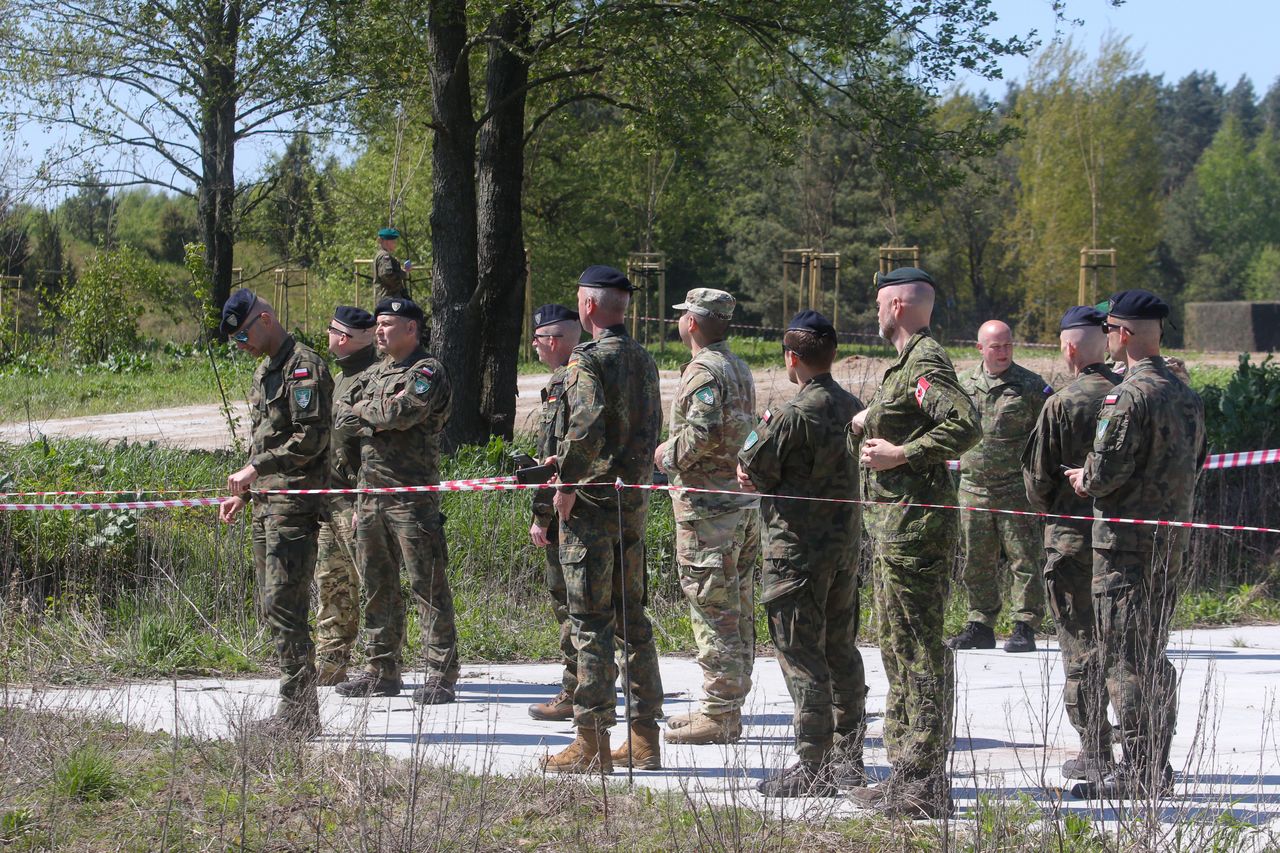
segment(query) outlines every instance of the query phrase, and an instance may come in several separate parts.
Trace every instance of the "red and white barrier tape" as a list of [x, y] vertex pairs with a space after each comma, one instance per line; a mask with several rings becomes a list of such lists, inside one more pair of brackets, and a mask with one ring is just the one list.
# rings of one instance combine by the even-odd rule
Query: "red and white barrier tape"
[[[1280, 449], [1261, 450], [1211, 455], [1206, 459], [1202, 470], [1217, 470], [1242, 467], [1256, 466], [1280, 462]], [[959, 461], [951, 460], [947, 463], [949, 470], [959, 470]]]
[[[108, 490], [58, 491], [19, 492], [0, 492], [0, 499], [19, 497], [78, 497], [96, 495], [134, 495], [153, 494], [160, 495], [197, 494], [213, 492], [224, 492], [219, 488], [205, 488], [203, 489], [142, 489]], [[478, 478], [444, 481], [439, 485], [460, 484], [467, 485], [505, 483], [514, 482], [515, 476], [495, 476]], [[353, 488], [349, 489], [328, 489], [309, 493], [342, 494], [357, 494], [364, 490]], [[417, 491], [419, 487], [406, 487]]]

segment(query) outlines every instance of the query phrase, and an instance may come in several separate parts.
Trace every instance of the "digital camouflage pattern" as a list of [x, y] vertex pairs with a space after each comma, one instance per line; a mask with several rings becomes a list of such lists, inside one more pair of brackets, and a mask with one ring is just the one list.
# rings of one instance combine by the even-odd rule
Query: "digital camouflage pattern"
[[[1043, 571], [1048, 605], [1055, 622], [1065, 676], [1064, 701], [1069, 720], [1078, 733], [1086, 755], [1106, 757], [1110, 753], [1111, 727], [1106, 715], [1107, 700], [1097, 636], [1091, 586], [1093, 560], [1091, 522], [1050, 518], [1045, 526], [1044, 549], [1047, 556]], [[1062, 470], [1081, 467], [1093, 445], [1099, 411], [1120, 378], [1101, 363], [1085, 367], [1072, 383], [1048, 398], [1021, 458], [1025, 493], [1033, 510], [1061, 515], [1092, 516], [1092, 499], [1078, 497]]]
[[[1020, 469], [1020, 457], [1045, 400], [1054, 391], [1041, 376], [1015, 363], [998, 377], [989, 376], [981, 363], [959, 376], [960, 387], [970, 396], [981, 419], [982, 440], [960, 457], [959, 503], [968, 507], [1026, 510], [1027, 504]], [[968, 596], [968, 620], [993, 628], [1002, 606], [1000, 567], [1002, 555], [1007, 560], [1010, 578], [1009, 606], [1013, 620], [1028, 623], [1034, 630], [1043, 618], [1044, 595], [1041, 571], [1043, 524], [1035, 518], [976, 512], [960, 512], [960, 526], [966, 561], [962, 579]]]
[[1207, 452], [1203, 402], [1189, 386], [1180, 380], [1159, 355], [1139, 361], [1103, 400], [1092, 449], [1084, 464], [1083, 487], [1095, 499], [1093, 587], [1108, 695], [1117, 717], [1126, 758], [1141, 771], [1164, 768], [1176, 718], [1176, 670], [1164, 654], [1177, 597], [1189, 530], [1108, 522], [1107, 517], [1183, 520], [1191, 518], [1195, 486]]
[[[445, 686], [453, 686], [458, 676], [454, 606], [447, 577], [447, 551], [437, 493], [360, 495], [357, 500], [357, 549], [367, 597], [364, 620], [369, 669], [384, 678], [395, 679], [401, 671], [405, 615], [400, 576], [402, 567], [407, 573], [422, 625], [427, 678], [438, 677]], [[439, 442], [450, 412], [451, 386], [442, 366], [420, 347], [399, 363], [386, 357], [372, 369], [362, 395], [343, 424], [361, 435], [360, 487], [365, 488], [439, 483]]]
[[[952, 512], [899, 503], [952, 503], [956, 494], [946, 464], [974, 445], [981, 437], [980, 417], [962, 389], [946, 351], [924, 331], [911, 336], [894, 363], [885, 370], [880, 385], [868, 406], [863, 436], [883, 439], [904, 448], [907, 464], [884, 471], [861, 469], [862, 495], [874, 504], [864, 506], [864, 523], [874, 543], [873, 579], [883, 661], [889, 686], [884, 722], [884, 735], [895, 778], [903, 783], [944, 777], [954, 695], [952, 652], [944, 645], [943, 618], [957, 527]], [[850, 434], [851, 450], [857, 453], [861, 438]]]
[[855, 640], [858, 623], [858, 552], [860, 525], [859, 504], [790, 499], [776, 495], [856, 501], [859, 495], [857, 458], [851, 454], [846, 439], [848, 423], [864, 406], [827, 373], [816, 376], [775, 412], [768, 410], [744, 443], [738, 461], [762, 494], [761, 511], [764, 527], [762, 596], [778, 658], [795, 705], [794, 722], [797, 753], [801, 761], [814, 766], [828, 762], [835, 735], [860, 739], [865, 723], [865, 671]]
[[[553, 603], [553, 613], [559, 629], [559, 645], [563, 662], [562, 688], [571, 696], [577, 685], [577, 651], [574, 645], [572, 622], [569, 616], [566, 584], [559, 558], [559, 523], [552, 503], [554, 490], [540, 489], [533, 492], [533, 516], [536, 523], [545, 528], [551, 544], [545, 547], [546, 563], [545, 578]], [[538, 425], [536, 458], [539, 462], [556, 454], [559, 441], [567, 430], [568, 413], [565, 385], [568, 375], [568, 367], [562, 366], [553, 371], [546, 386], [541, 393], [542, 404]]]
[[376, 251], [373, 261], [374, 306], [385, 298], [395, 297], [409, 298], [408, 277], [398, 259], [384, 249], [380, 248]]
[[649, 491], [613, 488], [616, 478], [632, 484], [651, 482], [653, 457], [661, 427], [661, 402], [656, 365], [646, 349], [630, 337], [621, 324], [598, 332], [594, 339], [577, 345], [567, 366], [568, 429], [557, 454], [561, 482], [599, 484], [579, 488], [570, 517], [560, 525], [560, 554], [578, 658], [578, 684], [574, 696], [574, 724], [580, 728], [606, 729], [614, 725], [615, 636], [620, 636], [625, 607], [625, 673], [633, 720], [651, 722], [661, 715], [662, 691], [652, 630], [646, 611], [647, 585], [644, 537]]

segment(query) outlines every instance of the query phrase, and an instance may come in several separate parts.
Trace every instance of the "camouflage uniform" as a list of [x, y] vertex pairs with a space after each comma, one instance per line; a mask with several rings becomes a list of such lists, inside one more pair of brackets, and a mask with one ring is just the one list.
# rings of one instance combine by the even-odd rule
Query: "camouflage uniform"
[[[447, 549], [438, 493], [359, 495], [356, 506], [358, 555], [366, 591], [365, 624], [369, 671], [385, 679], [397, 679], [401, 670], [405, 615], [400, 576], [401, 567], [408, 573], [411, 590], [420, 612], [427, 676], [451, 688], [458, 676], [454, 606], [447, 576]], [[420, 347], [398, 363], [385, 357], [371, 372], [350, 426], [361, 434], [360, 486], [364, 488], [435, 484], [439, 477], [439, 440], [450, 412], [451, 386], [442, 366]]]
[[[1093, 559], [1091, 522], [1052, 518], [1045, 526], [1044, 547], [1047, 558], [1043, 568], [1049, 607], [1055, 621], [1065, 675], [1064, 702], [1070, 722], [1080, 736], [1085, 755], [1109, 760], [1111, 749], [1111, 727], [1106, 715], [1106, 700], [1091, 589]], [[1061, 515], [1092, 516], [1092, 500], [1078, 496], [1063, 473], [1063, 467], [1080, 468], [1093, 445], [1099, 410], [1119, 378], [1101, 363], [1085, 367], [1072, 383], [1049, 398], [1045, 404], [1023, 454], [1022, 469], [1026, 494], [1033, 510]]]
[[375, 254], [373, 264], [374, 306], [384, 299], [392, 297], [400, 297], [409, 298], [408, 277], [397, 258], [385, 249], [379, 248]]
[[[313, 648], [308, 620], [310, 593], [316, 558], [316, 539], [323, 507], [320, 495], [270, 495], [254, 498], [252, 533], [260, 614], [273, 636], [282, 673], [280, 692], [283, 710], [315, 708]], [[254, 490], [324, 488], [327, 480], [326, 452], [329, 444], [332, 382], [324, 360], [310, 348], [287, 335], [276, 354], [259, 365], [254, 375], [249, 398], [252, 432], [250, 463], [258, 472]]]
[[[794, 705], [795, 749], [801, 761], [812, 766], [827, 763], [835, 735], [860, 741], [865, 725], [866, 676], [856, 640], [860, 612], [857, 557], [860, 533], [859, 505], [765, 497], [760, 505], [764, 526], [762, 600], [768, 613], [770, 630]], [[744, 443], [738, 459], [758, 490], [764, 493], [855, 500], [858, 496], [858, 465], [847, 444], [847, 424], [864, 406], [826, 372], [814, 378], [775, 413], [768, 411]]]
[[862, 495], [873, 503], [864, 507], [865, 526], [874, 543], [873, 569], [882, 658], [889, 684], [884, 721], [884, 737], [895, 776], [903, 782], [945, 783], [946, 754], [950, 738], [954, 690], [952, 653], [943, 643], [943, 620], [957, 527], [953, 511], [894, 505], [901, 503], [953, 503], [956, 494], [946, 464], [976, 443], [982, 435], [978, 413], [960, 385], [946, 351], [924, 331], [914, 334], [884, 376], [867, 409], [864, 438], [879, 438], [904, 447], [907, 463], [887, 471], [862, 470]]
[[[316, 575], [318, 602], [316, 617], [316, 651], [317, 665], [322, 674], [338, 672], [346, 668], [351, 648], [358, 634], [360, 590], [355, 537], [352, 527], [355, 504], [354, 495], [325, 495], [326, 520], [320, 526]], [[349, 418], [351, 405], [360, 397], [371, 367], [377, 360], [376, 349], [371, 345], [336, 361], [342, 372], [336, 380], [333, 395], [333, 420], [335, 424], [330, 441], [330, 488], [348, 489], [357, 486], [360, 455], [360, 436], [336, 426], [341, 418]]]
[[647, 588], [644, 532], [649, 499], [648, 490], [613, 488], [616, 478], [631, 484], [652, 482], [653, 457], [661, 427], [661, 403], [656, 366], [651, 356], [618, 325], [598, 332], [594, 339], [577, 345], [567, 366], [568, 430], [557, 454], [562, 482], [601, 484], [579, 488], [570, 517], [560, 525], [560, 554], [578, 658], [578, 684], [574, 694], [574, 726], [605, 731], [614, 724], [616, 666], [614, 662], [615, 635], [620, 636], [623, 617], [627, 621], [626, 673], [633, 721], [652, 723], [661, 715], [662, 691], [651, 624], [645, 611]]
[[[982, 440], [960, 458], [959, 504], [966, 507], [1027, 510], [1026, 495], [1020, 474], [1019, 459], [1042, 406], [1052, 390], [1039, 375], [1014, 363], [998, 377], [989, 376], [981, 364], [959, 376], [960, 387], [970, 396], [981, 418]], [[1002, 602], [999, 566], [1002, 553], [1008, 559], [1011, 582], [1009, 602], [1013, 620], [1027, 623], [1034, 630], [1043, 618], [1044, 595], [1041, 574], [1043, 524], [1035, 518], [979, 512], [961, 512], [959, 518], [966, 560], [963, 579], [968, 599], [968, 621], [994, 627]]]
[[[553, 600], [553, 612], [559, 627], [559, 642], [563, 664], [562, 689], [572, 696], [577, 684], [577, 651], [574, 645], [564, 574], [560, 564], [558, 519], [552, 502], [554, 494], [549, 488], [534, 491], [533, 516], [535, 523], [546, 529], [550, 544], [544, 548], [547, 561], [545, 578]], [[568, 374], [567, 366], [554, 369], [546, 386], [541, 393], [542, 405], [537, 444], [537, 457], [540, 461], [556, 454], [559, 442], [566, 432], [568, 415], [565, 385]]]
[[[701, 709], [712, 717], [740, 709], [750, 689], [754, 657], [754, 566], [759, 550], [758, 497], [671, 492], [676, 532], [676, 548], [682, 589], [689, 601], [698, 662], [703, 671], [705, 696]], [[672, 404], [671, 427], [661, 464], [676, 487], [739, 491], [736, 476], [737, 455], [755, 420], [755, 388], [750, 368], [730, 351], [727, 341], [704, 346], [682, 369], [681, 385]]]
[[1165, 655], [1189, 530], [1107, 522], [1108, 517], [1185, 520], [1191, 517], [1195, 484], [1206, 454], [1204, 411], [1200, 397], [1176, 376], [1159, 355], [1137, 362], [1102, 403], [1092, 451], [1084, 463], [1083, 488], [1094, 497], [1093, 550], [1093, 590], [1109, 698], [1116, 713], [1127, 761], [1142, 771], [1165, 767], [1176, 720], [1176, 671]]

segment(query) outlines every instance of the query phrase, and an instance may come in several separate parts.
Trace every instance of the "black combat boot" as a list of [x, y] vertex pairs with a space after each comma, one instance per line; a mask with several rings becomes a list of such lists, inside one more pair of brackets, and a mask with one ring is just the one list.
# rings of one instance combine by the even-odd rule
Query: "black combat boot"
[[975, 621], [970, 621], [962, 632], [946, 641], [946, 645], [953, 650], [976, 649], [995, 649], [995, 636], [992, 628]]
[[1008, 640], [1004, 643], [1003, 650], [1007, 653], [1013, 653], [1032, 652], [1036, 651], [1035, 632], [1029, 623], [1020, 621], [1014, 624], [1014, 628]]

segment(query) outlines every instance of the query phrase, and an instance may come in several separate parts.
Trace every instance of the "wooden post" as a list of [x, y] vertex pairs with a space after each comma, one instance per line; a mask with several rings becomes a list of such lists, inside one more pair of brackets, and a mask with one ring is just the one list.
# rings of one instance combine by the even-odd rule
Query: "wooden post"
[[526, 247], [525, 251], [524, 312], [524, 321], [522, 325], [519, 360], [528, 361], [531, 357], [532, 326], [533, 304], [533, 294], [531, 278], [531, 253]]

